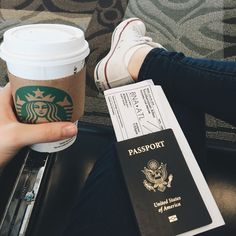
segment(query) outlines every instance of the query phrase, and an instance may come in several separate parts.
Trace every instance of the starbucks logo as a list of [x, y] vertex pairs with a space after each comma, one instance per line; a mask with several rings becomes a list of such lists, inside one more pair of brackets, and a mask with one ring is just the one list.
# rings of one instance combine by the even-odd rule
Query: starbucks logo
[[40, 123], [60, 121], [70, 121], [72, 116], [73, 108], [73, 103], [71, 98], [65, 91], [58, 89], [50, 87], [44, 86], [26, 86], [18, 89], [15, 94], [15, 101], [17, 113], [19, 118], [22, 122], [31, 123]]

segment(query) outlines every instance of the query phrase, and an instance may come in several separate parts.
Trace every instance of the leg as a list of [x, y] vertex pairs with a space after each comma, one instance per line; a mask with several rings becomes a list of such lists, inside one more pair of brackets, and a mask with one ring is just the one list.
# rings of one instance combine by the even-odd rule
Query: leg
[[80, 197], [79, 201], [72, 214], [70, 224], [68, 225], [64, 235], [75, 236], [95, 236], [99, 235], [106, 236], [130, 236], [130, 235], [134, 236], [139, 235], [129, 200], [119, 167], [119, 163], [115, 155], [115, 148], [113, 145], [104, 156], [97, 161], [88, 179]]
[[236, 125], [236, 113], [232, 111], [232, 102], [236, 100], [236, 62], [221, 61], [202, 59], [197, 59], [186, 57], [183, 53], [171, 52], [165, 51], [159, 43], [153, 43], [151, 39], [145, 36], [146, 31], [145, 26], [141, 20], [137, 18], [132, 18], [123, 22], [117, 27], [112, 36], [111, 50], [96, 66], [94, 75], [96, 85], [101, 91], [106, 89], [131, 83], [137, 80], [152, 79], [156, 83], [161, 85], [164, 89], [169, 99], [200, 111], [206, 112]]
[[[98, 161], [88, 179], [85, 187], [73, 214], [71, 223], [67, 228], [65, 235], [78, 235], [85, 236], [101, 235], [106, 236], [110, 235], [119, 236], [134, 236], [138, 235], [137, 228], [127, 194], [113, 148], [103, 158]], [[199, 75], [198, 66], [194, 70], [186, 71], [187, 77], [181, 65], [187, 63], [186, 68], [194, 69], [194, 66], [187, 64], [188, 60], [182, 54], [166, 52], [165, 50], [157, 49], [150, 50], [150, 47], [145, 47], [148, 51], [143, 55], [139, 68], [134, 71], [139, 75], [139, 80], [148, 79], [153, 79], [156, 84], [161, 84], [166, 92], [177, 117], [192, 147], [195, 151], [195, 155], [202, 158], [204, 154], [204, 109], [205, 105], [202, 100], [201, 103], [197, 103], [198, 99], [207, 99], [207, 97], [201, 98], [201, 90], [205, 89], [200, 87], [204, 85], [203, 77], [199, 76], [200, 82], [193, 80], [192, 73]], [[113, 44], [111, 51], [106, 58], [99, 62], [95, 70], [95, 81], [100, 91], [111, 87], [123, 85], [134, 81], [135, 79], [130, 76], [128, 68], [129, 61], [127, 58], [134, 59], [130, 52], [126, 58], [122, 58], [117, 47], [122, 40], [125, 42], [126, 36], [130, 37], [129, 27], [140, 20], [133, 19], [124, 23], [121, 29], [116, 31], [112, 40]], [[145, 31], [142, 26], [137, 36], [144, 36]], [[116, 55], [120, 55], [118, 58], [122, 59], [126, 62], [124, 67], [122, 67], [122, 61], [117, 61]], [[202, 73], [207, 75], [213, 68], [208, 69], [206, 73], [203, 66]], [[122, 75], [121, 82], [119, 77], [113, 76], [117, 69], [118, 76]], [[209, 83], [209, 88], [218, 87]], [[174, 90], [178, 90], [172, 93], [172, 84], [174, 84]], [[191, 92], [195, 88], [196, 90], [192, 96]], [[196, 104], [204, 105], [204, 107], [196, 106]], [[130, 44], [123, 49], [130, 48]], [[171, 74], [170, 69], [176, 72]], [[178, 61], [178, 66], [173, 65]], [[195, 103], [187, 100], [192, 99]], [[134, 41], [137, 39], [136, 34]], [[139, 47], [140, 50], [145, 48]], [[187, 89], [185, 91], [179, 89]], [[132, 49], [134, 54], [136, 52]]]
[[[235, 125], [236, 123], [236, 114], [232, 106], [233, 102], [236, 101], [236, 63], [227, 61], [219, 61], [203, 59], [196, 59], [188, 57], [185, 57], [183, 53], [171, 52], [157, 48], [152, 50], [148, 49], [143, 53], [141, 48], [133, 56], [133, 62], [131, 59], [130, 63], [136, 64], [137, 58], [144, 61], [141, 67], [133, 68], [130, 66], [133, 71], [139, 71], [138, 80], [153, 79], [154, 83], [162, 85], [162, 86], [171, 102], [177, 102], [193, 109], [211, 114]], [[144, 57], [140, 56], [140, 53], [144, 54]]]

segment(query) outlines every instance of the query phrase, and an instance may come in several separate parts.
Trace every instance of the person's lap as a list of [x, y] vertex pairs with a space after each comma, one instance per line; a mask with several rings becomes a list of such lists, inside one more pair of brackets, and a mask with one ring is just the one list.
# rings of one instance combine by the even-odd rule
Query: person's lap
[[[112, 145], [103, 156], [99, 158], [89, 176], [76, 206], [73, 211], [70, 222], [64, 235], [76, 235], [85, 236], [101, 235], [105, 236], [111, 235], [115, 236], [138, 235], [138, 231], [128, 194], [123, 180], [122, 175], [116, 155], [115, 145]], [[203, 114], [185, 107], [182, 105], [173, 103], [172, 107], [183, 130], [191, 146], [197, 160], [202, 168], [205, 169], [205, 147], [204, 142], [205, 138], [204, 129], [204, 118]]]

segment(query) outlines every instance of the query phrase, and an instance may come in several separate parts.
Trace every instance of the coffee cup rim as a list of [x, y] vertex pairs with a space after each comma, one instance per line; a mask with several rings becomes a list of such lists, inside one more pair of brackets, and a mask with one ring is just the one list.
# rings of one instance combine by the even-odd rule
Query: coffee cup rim
[[[83, 60], [87, 57], [90, 52], [88, 42], [85, 40], [83, 31], [81, 29], [71, 26], [60, 24], [32, 24], [30, 25], [26, 25], [15, 27], [10, 29], [5, 32], [3, 38], [3, 42], [0, 46], [0, 57], [8, 63], [12, 63], [32, 65], [47, 66], [54, 66], [64, 64], [68, 64]], [[62, 39], [57, 39], [60, 35]], [[29, 34], [28, 40], [26, 39]], [[45, 39], [43, 38], [45, 35]], [[49, 39], [47, 42], [47, 38]]]

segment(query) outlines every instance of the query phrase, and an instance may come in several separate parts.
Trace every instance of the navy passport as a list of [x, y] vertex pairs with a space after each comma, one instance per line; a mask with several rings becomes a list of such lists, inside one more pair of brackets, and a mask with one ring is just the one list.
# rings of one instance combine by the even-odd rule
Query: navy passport
[[210, 224], [212, 221], [188, 167], [171, 128], [159, 132], [153, 133], [143, 136], [118, 142], [116, 147], [119, 161], [134, 212], [140, 232], [141, 236], [163, 236], [176, 235]]

